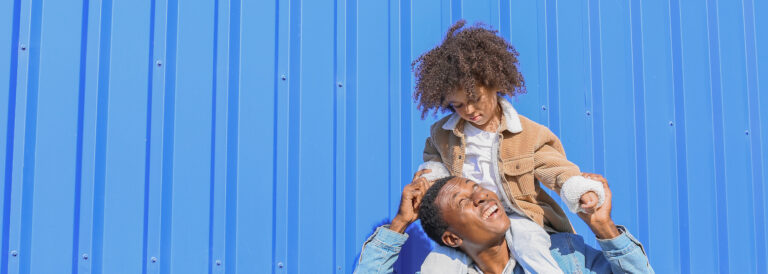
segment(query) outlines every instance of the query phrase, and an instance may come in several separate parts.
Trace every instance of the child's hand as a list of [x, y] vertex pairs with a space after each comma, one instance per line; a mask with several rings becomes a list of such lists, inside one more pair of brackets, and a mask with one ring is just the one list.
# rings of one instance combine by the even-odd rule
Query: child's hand
[[594, 192], [593, 191], [589, 191], [581, 196], [580, 201], [580, 205], [583, 210], [587, 213], [590, 214], [595, 212], [599, 199], [598, 195]]
[[[597, 205], [599, 201], [599, 196], [594, 192], [590, 191], [580, 196], [580, 205], [583, 210], [588, 214], [594, 213], [597, 208]], [[583, 171], [582, 176], [588, 179], [595, 180], [607, 184], [606, 179], [602, 175], [590, 173], [584, 173]]]

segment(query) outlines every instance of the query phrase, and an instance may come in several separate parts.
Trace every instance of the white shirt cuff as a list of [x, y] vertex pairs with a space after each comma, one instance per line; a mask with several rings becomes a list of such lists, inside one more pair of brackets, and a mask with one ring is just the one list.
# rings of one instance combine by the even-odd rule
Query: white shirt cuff
[[423, 174], [421, 177], [425, 178], [430, 181], [434, 181], [442, 178], [450, 176], [450, 173], [443, 163], [434, 161], [429, 161], [423, 163], [419, 166], [417, 170], [430, 169], [431, 172]]

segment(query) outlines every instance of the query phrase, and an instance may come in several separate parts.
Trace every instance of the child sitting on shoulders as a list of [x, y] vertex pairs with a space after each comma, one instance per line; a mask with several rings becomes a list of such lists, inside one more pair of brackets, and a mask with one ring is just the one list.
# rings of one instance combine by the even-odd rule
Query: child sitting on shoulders
[[[432, 124], [423, 155], [424, 163], [418, 168], [433, 170], [423, 176], [431, 180], [449, 175], [465, 177], [496, 193], [504, 204], [504, 210], [511, 220], [512, 254], [528, 273], [555, 273], [562, 272], [550, 253], [549, 233], [574, 231], [564, 212], [553, 199], [541, 188], [541, 184], [558, 193], [571, 212], [592, 212], [603, 203], [604, 193], [602, 183], [582, 177], [579, 167], [567, 160], [561, 142], [548, 128], [518, 114], [513, 107], [503, 96], [525, 93], [524, 79], [518, 69], [517, 51], [494, 31], [479, 25], [463, 28], [465, 23], [462, 19], [450, 28], [441, 44], [418, 57], [412, 64], [416, 78], [414, 97], [423, 116], [430, 112], [449, 111], [453, 113]], [[422, 273], [438, 272], [451, 264], [467, 259], [456, 260], [457, 253], [446, 247], [437, 246], [422, 265]]]

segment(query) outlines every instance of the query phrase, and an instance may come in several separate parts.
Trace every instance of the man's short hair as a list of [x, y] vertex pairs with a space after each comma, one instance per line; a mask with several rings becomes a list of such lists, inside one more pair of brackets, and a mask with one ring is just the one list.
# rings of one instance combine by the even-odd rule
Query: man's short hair
[[433, 241], [443, 246], [447, 246], [442, 240], [443, 233], [447, 230], [448, 226], [441, 215], [440, 209], [436, 203], [436, 199], [439, 193], [445, 184], [456, 176], [449, 176], [437, 180], [426, 192], [422, 200], [419, 211], [419, 218], [424, 231]]

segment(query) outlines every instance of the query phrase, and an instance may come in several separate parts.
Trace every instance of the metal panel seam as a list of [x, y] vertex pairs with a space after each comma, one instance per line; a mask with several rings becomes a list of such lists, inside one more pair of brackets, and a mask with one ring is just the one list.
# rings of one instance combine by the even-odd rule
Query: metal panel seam
[[674, 106], [675, 128], [677, 186], [678, 202], [678, 224], [680, 259], [680, 271], [683, 273], [690, 273], [690, 253], [689, 232], [688, 193], [687, 160], [686, 148], [687, 146], [685, 116], [685, 100], [683, 82], [682, 47], [681, 18], [679, 0], [671, 0], [669, 10], [670, 18], [672, 53]]
[[[638, 222], [639, 230], [638, 234], [641, 241], [650, 239], [648, 234], [649, 230], [648, 223], [648, 197], [647, 182], [645, 120], [644, 112], [645, 106], [645, 101], [643, 64], [642, 55], [643, 51], [642, 40], [641, 9], [639, 0], [635, 0], [631, 2], [630, 12], [632, 29], [631, 39], [632, 41], [633, 63], [634, 104], [635, 128], [636, 137], [635, 141], [636, 159], [638, 203], [637, 207], [638, 211]], [[647, 251], [650, 253], [650, 246]]]
[[179, 5], [178, 0], [170, 0], [167, 2], [166, 39], [166, 76], [163, 105], [164, 105], [163, 131], [162, 174], [161, 207], [161, 234], [160, 238], [161, 244], [160, 273], [170, 273], [171, 269], [171, 257], [173, 253], [171, 249], [172, 237], [172, 225], [173, 188], [174, 142], [175, 106], [176, 80], [176, 63], [177, 45], [178, 11]]
[[715, 149], [715, 168], [716, 196], [718, 228], [718, 252], [720, 272], [724, 273], [728, 272], [730, 263], [728, 257], [728, 238], [725, 177], [725, 166], [723, 126], [723, 116], [721, 91], [720, 58], [717, 6], [715, 0], [707, 0], [707, 14], [710, 48], [710, 56], [709, 56], [711, 80], [711, 89], [713, 117], [713, 126]]
[[758, 243], [765, 243], [765, 220], [764, 215], [763, 176], [761, 152], [762, 148], [761, 140], [762, 132], [760, 124], [760, 113], [757, 60], [755, 32], [754, 6], [754, 2], [750, 0], [743, 0], [743, 7], [746, 62], [749, 118], [750, 125], [745, 134], [749, 135], [751, 152], [753, 195], [753, 204], [755, 220], [755, 234], [756, 238], [754, 243], [757, 254], [756, 266], [758, 271], [766, 269], [766, 265], [765, 260], [761, 259], [766, 257], [766, 251], [764, 247]]
[[[84, 111], [86, 76], [87, 39], [88, 23], [88, 16], [89, 0], [83, 0], [82, 8], [80, 58], [79, 70], [77, 128], [76, 158], [74, 198], [73, 227], [72, 266], [72, 273], [78, 273], [79, 251], [80, 213], [81, 207], [81, 197], [83, 145]], [[87, 260], [85, 256], [82, 259]]]
[[2, 231], [2, 243], [0, 247], [0, 272], [7, 272], [9, 260], [8, 255], [3, 252], [9, 252], [10, 222], [12, 183], [14, 134], [17, 86], [18, 65], [18, 61], [20, 47], [19, 42], [20, 14], [21, 0], [14, 0], [13, 7], [12, 31], [10, 51], [11, 58], [10, 63], [9, 88], [6, 131], [6, 147], [3, 184], [3, 208]]

